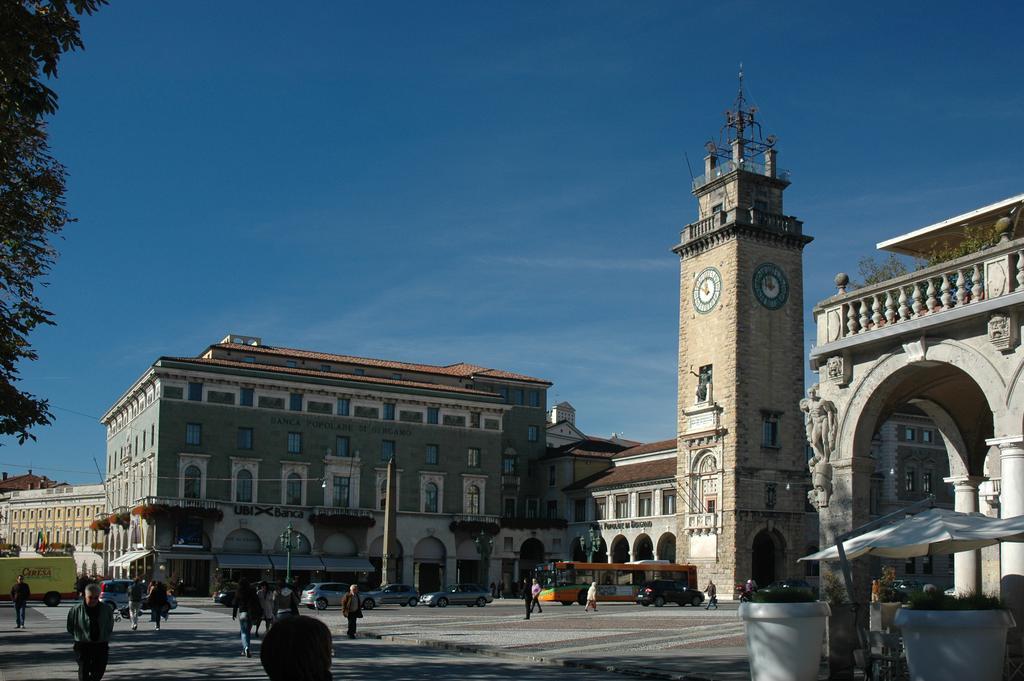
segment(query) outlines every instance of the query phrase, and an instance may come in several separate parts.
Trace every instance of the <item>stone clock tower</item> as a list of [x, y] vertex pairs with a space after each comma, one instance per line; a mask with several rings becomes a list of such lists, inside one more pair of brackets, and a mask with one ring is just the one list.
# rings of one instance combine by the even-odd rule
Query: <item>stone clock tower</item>
[[803, 392], [803, 322], [802, 249], [812, 238], [802, 234], [802, 222], [784, 212], [783, 197], [790, 175], [778, 167], [774, 136], [762, 137], [755, 109], [744, 102], [741, 74], [739, 95], [732, 110], [727, 113], [720, 143], [708, 142], [703, 176], [693, 179], [693, 191], [698, 203], [698, 219], [685, 227], [675, 251], [681, 258], [678, 405], [678, 559], [697, 565], [702, 587], [711, 576], [723, 594], [752, 576], [761, 586], [776, 579], [801, 576], [804, 568], [794, 561], [805, 552], [803, 525], [807, 488], [804, 423], [798, 406]]

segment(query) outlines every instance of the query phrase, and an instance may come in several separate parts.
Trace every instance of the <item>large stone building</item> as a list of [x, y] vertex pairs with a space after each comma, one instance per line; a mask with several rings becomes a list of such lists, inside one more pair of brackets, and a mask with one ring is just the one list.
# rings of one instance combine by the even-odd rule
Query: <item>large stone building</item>
[[678, 380], [678, 432], [679, 526], [688, 530], [678, 538], [677, 554], [723, 585], [751, 578], [762, 584], [789, 574], [804, 545], [803, 529], [806, 483], [804, 420], [798, 407], [803, 393], [803, 330], [802, 249], [812, 239], [803, 234], [801, 221], [784, 213], [783, 194], [789, 183], [789, 173], [779, 168], [772, 135], [763, 140], [752, 109], [746, 109], [741, 90], [734, 109], [726, 115], [724, 147], [710, 141], [703, 175], [692, 182], [698, 206], [698, 219], [685, 227], [675, 251], [680, 257], [680, 309]]
[[[107, 466], [113, 516], [108, 544], [110, 564], [122, 574], [148, 573], [183, 582], [186, 589], [204, 593], [219, 578], [246, 574], [255, 578], [283, 574], [288, 554], [281, 533], [292, 524], [292, 570], [303, 580], [331, 577], [373, 581], [379, 577], [386, 463], [394, 456], [399, 470], [398, 577], [426, 590], [459, 579], [502, 580], [509, 584], [542, 559], [560, 554], [564, 524], [542, 518], [542, 487], [535, 470], [543, 454], [547, 381], [463, 363], [439, 367], [266, 346], [259, 338], [231, 335], [194, 357], [161, 357], [117, 400], [102, 419], [107, 428]], [[493, 537], [493, 545], [482, 549], [490, 564], [481, 566], [480, 530]]]

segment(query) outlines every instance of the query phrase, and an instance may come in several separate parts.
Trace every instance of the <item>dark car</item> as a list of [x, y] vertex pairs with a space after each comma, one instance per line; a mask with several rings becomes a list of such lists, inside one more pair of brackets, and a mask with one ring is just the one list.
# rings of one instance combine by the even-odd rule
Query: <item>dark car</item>
[[656, 607], [661, 607], [670, 602], [675, 603], [681, 606], [687, 605], [698, 606], [703, 602], [704, 596], [701, 591], [690, 588], [687, 582], [671, 580], [656, 580], [647, 582], [640, 588], [635, 601], [645, 607], [653, 604]]
[[758, 591], [771, 593], [791, 589], [801, 589], [814, 592], [815, 588], [810, 585], [807, 581], [800, 579], [786, 579], [773, 582], [767, 586], [760, 589]]
[[220, 604], [229, 607], [233, 607], [233, 602], [235, 589], [231, 588], [225, 588], [215, 592], [213, 596], [213, 602], [216, 604]]
[[893, 582], [892, 588], [897, 599], [902, 603], [906, 603], [909, 599], [911, 593], [923, 591], [925, 584], [922, 582], [912, 580], [898, 579]]

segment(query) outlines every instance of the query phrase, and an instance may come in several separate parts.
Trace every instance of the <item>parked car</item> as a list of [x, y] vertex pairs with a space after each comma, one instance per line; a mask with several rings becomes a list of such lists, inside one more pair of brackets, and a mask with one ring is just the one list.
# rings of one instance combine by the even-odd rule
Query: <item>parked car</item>
[[802, 579], [783, 579], [771, 583], [767, 586], [759, 589], [759, 591], [772, 593], [789, 589], [801, 589], [813, 592], [817, 591], [808, 582]]
[[914, 592], [923, 591], [925, 584], [919, 581], [902, 579], [898, 579], [893, 582], [892, 587], [900, 601], [905, 604], [909, 598], [910, 594]]
[[117, 610], [128, 606], [129, 598], [129, 589], [133, 583], [133, 580], [119, 579], [110, 579], [99, 582], [100, 590], [100, 602], [105, 604]]
[[681, 606], [687, 605], [700, 606], [705, 597], [701, 591], [690, 588], [686, 582], [671, 580], [653, 580], [643, 584], [637, 593], [636, 602], [645, 607], [652, 605], [656, 607], [661, 607], [668, 603], [675, 603]]
[[456, 604], [482, 607], [493, 601], [493, 597], [489, 589], [476, 584], [457, 584], [440, 591], [422, 594], [419, 599], [419, 603], [432, 607], [445, 607], [450, 604]]
[[233, 603], [235, 588], [223, 588], [214, 592], [212, 599], [214, 604], [220, 604], [229, 607], [233, 607]]
[[398, 604], [402, 606], [416, 606], [419, 600], [419, 596], [416, 590], [412, 586], [401, 584], [388, 584], [377, 589], [361, 592], [362, 608], [370, 610], [379, 605], [390, 604]]
[[330, 605], [340, 607], [342, 598], [349, 590], [351, 584], [332, 582], [330, 583], [312, 583], [308, 585], [301, 591], [300, 604], [304, 605], [311, 609], [324, 610]]

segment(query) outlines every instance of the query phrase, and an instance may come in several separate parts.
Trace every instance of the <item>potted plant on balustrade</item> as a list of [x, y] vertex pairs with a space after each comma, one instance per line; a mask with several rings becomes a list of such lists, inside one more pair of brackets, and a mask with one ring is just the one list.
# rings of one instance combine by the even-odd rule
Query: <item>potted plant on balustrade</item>
[[748, 653], [752, 681], [816, 681], [820, 668], [826, 621], [831, 611], [828, 604], [817, 600], [810, 589], [789, 588], [775, 591], [763, 591], [754, 593], [754, 601], [741, 603], [738, 614], [745, 624]]
[[967, 678], [976, 681], [998, 681], [1002, 676], [1006, 645], [1007, 631], [1016, 624], [1012, 615], [997, 597], [978, 594], [948, 596], [936, 590], [910, 594], [908, 605], [897, 612], [894, 623], [901, 631], [912, 681], [960, 681]]

